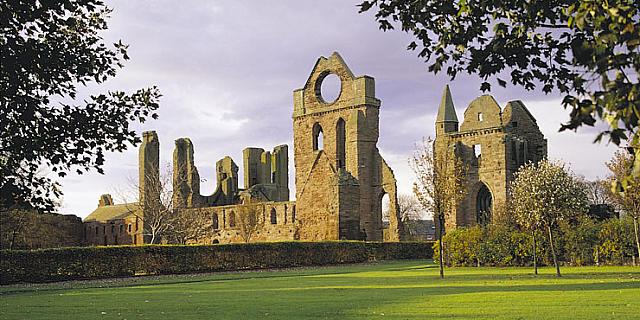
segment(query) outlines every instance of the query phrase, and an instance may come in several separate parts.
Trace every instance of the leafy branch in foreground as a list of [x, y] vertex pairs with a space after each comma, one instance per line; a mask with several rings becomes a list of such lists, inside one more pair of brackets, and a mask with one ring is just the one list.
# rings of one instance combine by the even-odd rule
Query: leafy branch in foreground
[[[571, 109], [569, 121], [562, 126], [561, 130], [576, 129], [583, 125], [593, 126], [600, 119], [608, 124], [609, 128], [600, 132], [595, 141], [600, 141], [605, 135], [618, 146], [627, 139], [629, 152], [635, 156], [634, 176], [640, 175], [640, 135], [639, 131], [640, 107], [640, 9], [636, 0], [596, 1], [592, 0], [497, 1], [458, 0], [454, 1], [419, 0], [373, 0], [362, 2], [359, 6], [361, 13], [376, 7], [375, 18], [381, 30], [386, 31], [399, 27], [416, 38], [408, 46], [408, 50], [418, 50], [418, 56], [426, 60], [429, 72], [437, 73], [444, 70], [453, 80], [460, 72], [478, 75], [483, 81], [479, 88], [483, 91], [490, 91], [492, 82], [504, 87], [509, 83], [531, 90], [540, 89], [547, 94], [556, 91], [564, 94], [563, 107]], [[620, 182], [626, 184], [626, 178]]]
[[127, 50], [128, 46], [119, 41], [111, 46], [106, 45], [100, 35], [101, 31], [106, 30], [110, 9], [100, 0], [32, 1], [9, 0], [0, 3], [0, 20], [4, 22], [0, 30], [0, 89], [1, 93], [0, 106], [0, 211], [31, 207], [51, 211], [62, 194], [59, 184], [49, 176], [37, 174], [44, 167], [61, 179], [74, 169], [79, 175], [93, 169], [102, 174], [105, 152], [125, 150], [130, 144], [135, 145], [141, 141], [130, 127], [132, 123], [145, 121], [149, 117], [156, 119], [160, 93], [156, 87], [141, 89], [131, 94], [115, 91], [95, 95], [82, 99], [78, 98], [78, 88], [94, 82], [100, 84], [113, 77], [128, 59]]

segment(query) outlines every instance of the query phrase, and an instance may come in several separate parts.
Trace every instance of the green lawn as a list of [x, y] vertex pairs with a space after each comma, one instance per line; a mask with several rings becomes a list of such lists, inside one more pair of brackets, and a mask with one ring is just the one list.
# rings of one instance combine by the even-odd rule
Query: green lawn
[[447, 279], [439, 280], [437, 266], [430, 261], [393, 261], [370, 265], [339, 266], [271, 272], [255, 272], [139, 278], [113, 281], [96, 281], [24, 286], [0, 286], [0, 319], [288, 319], [346, 319], [351, 318], [392, 319], [573, 319], [640, 319], [640, 267], [603, 267], [563, 268], [563, 278], [554, 278], [552, 268], [542, 268], [540, 276], [533, 276], [531, 268], [458, 268], [446, 270]]

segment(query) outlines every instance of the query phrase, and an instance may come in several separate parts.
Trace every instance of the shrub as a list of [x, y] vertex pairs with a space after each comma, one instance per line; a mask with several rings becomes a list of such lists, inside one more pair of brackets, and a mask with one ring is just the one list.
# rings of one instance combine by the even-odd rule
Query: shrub
[[513, 228], [498, 225], [494, 225], [487, 228], [485, 232], [486, 235], [482, 245], [482, 261], [484, 265], [499, 266], [521, 266], [530, 264], [532, 259], [532, 236]]
[[600, 263], [609, 264], [624, 264], [629, 262], [634, 257], [635, 251], [633, 221], [629, 218], [625, 218], [623, 219], [612, 219], [608, 220], [602, 224], [598, 234], [598, 240], [599, 244], [596, 248], [596, 254]]
[[598, 234], [602, 224], [586, 216], [578, 219], [576, 223], [562, 225], [560, 229], [564, 240], [564, 257], [565, 261], [571, 264], [580, 266], [593, 264], [595, 262], [594, 258], [594, 254], [599, 241]]
[[[630, 218], [618, 219], [614, 218], [601, 222], [585, 216], [569, 222], [564, 222], [555, 230], [556, 234], [555, 239], [558, 258], [561, 262], [577, 265], [589, 265], [597, 262], [607, 264], [625, 264], [633, 261], [635, 251], [633, 223]], [[497, 225], [491, 225], [487, 227], [458, 228], [447, 232], [444, 237], [444, 253], [445, 263], [450, 266], [471, 266], [476, 265], [499, 266], [527, 266], [532, 265], [533, 254], [532, 235], [522, 231], [513, 226]], [[551, 265], [553, 262], [546, 233], [539, 231], [537, 238], [537, 256], [539, 265]], [[434, 245], [434, 259], [438, 259], [437, 241]]]
[[481, 227], [475, 226], [477, 227], [455, 229], [445, 235], [444, 245], [446, 246], [444, 250], [445, 254], [445, 260], [447, 265], [458, 266], [466, 266], [477, 265], [479, 260], [478, 260], [481, 253], [481, 242], [483, 235], [483, 231]]
[[119, 277], [149, 274], [173, 274], [272, 268], [350, 263], [397, 259], [426, 259], [432, 257], [431, 243], [390, 243], [342, 242], [285, 242], [192, 246], [163, 246], [159, 245], [46, 249], [30, 251], [0, 251], [0, 284], [23, 282], [46, 282], [81, 279]]

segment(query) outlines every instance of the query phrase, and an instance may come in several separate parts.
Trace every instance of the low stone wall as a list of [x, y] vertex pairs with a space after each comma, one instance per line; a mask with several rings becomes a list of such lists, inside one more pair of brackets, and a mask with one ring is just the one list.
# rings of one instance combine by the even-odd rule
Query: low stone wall
[[51, 249], [28, 251], [0, 251], [0, 284], [6, 284], [22, 282], [50, 282], [70, 280], [122, 277], [156, 274], [174, 274], [292, 267], [365, 262], [383, 260], [408, 259], [427, 259], [433, 256], [432, 243], [426, 242], [381, 243], [375, 242], [338, 241], [334, 242], [284, 242], [191, 246], [160, 246], [156, 245], [142, 246], [96, 247]]

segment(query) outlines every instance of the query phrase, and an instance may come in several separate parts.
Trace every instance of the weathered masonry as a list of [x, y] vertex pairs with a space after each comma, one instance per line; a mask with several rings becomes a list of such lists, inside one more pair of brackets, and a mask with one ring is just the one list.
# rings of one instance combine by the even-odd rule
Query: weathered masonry
[[[296, 193], [300, 238], [308, 240], [351, 239], [383, 240], [382, 219], [382, 198], [386, 193], [390, 197], [390, 213], [389, 240], [398, 241], [400, 228], [398, 216], [396, 181], [392, 171], [379, 153], [376, 145], [379, 133], [379, 114], [381, 102], [375, 95], [375, 80], [368, 76], [355, 77], [338, 53], [327, 58], [319, 58], [303, 88], [294, 91], [294, 105], [293, 120]], [[341, 83], [340, 93], [334, 102], [325, 101], [320, 90], [323, 80], [330, 74], [338, 75]], [[321, 135], [323, 144], [319, 144]]]
[[468, 168], [466, 179], [468, 194], [454, 211], [445, 213], [445, 229], [449, 230], [460, 226], [469, 226], [477, 224], [485, 224], [491, 221], [493, 214], [503, 209], [508, 197], [507, 186], [520, 166], [530, 161], [535, 162], [547, 157], [547, 142], [540, 130], [535, 119], [521, 101], [510, 101], [502, 110], [493, 97], [486, 95], [481, 96], [472, 101], [464, 112], [464, 120], [460, 126], [458, 120], [449, 87], [446, 85], [439, 107], [436, 123], [436, 138], [434, 144], [435, 155], [447, 155], [451, 157], [436, 156], [437, 160], [460, 156]]
[[[376, 145], [378, 140], [380, 100], [376, 98], [374, 78], [367, 76], [355, 77], [341, 57], [335, 52], [328, 58], [320, 56], [303, 88], [294, 91], [293, 125], [296, 201], [289, 201], [288, 146], [283, 144], [270, 151], [258, 148], [247, 148], [243, 150], [244, 188], [239, 187], [238, 166], [230, 157], [225, 157], [216, 163], [217, 190], [209, 196], [200, 194], [200, 177], [194, 161], [194, 147], [189, 138], [176, 139], [173, 157], [172, 206], [176, 215], [197, 216], [208, 232], [193, 243], [220, 243], [295, 240], [346, 240], [400, 241], [402, 228], [398, 213], [396, 181], [393, 172], [380, 155]], [[139, 220], [144, 221], [145, 211], [151, 210], [160, 199], [158, 160], [159, 146], [156, 132], [145, 132], [139, 158], [140, 184], [139, 203], [116, 205], [108, 197], [86, 220], [88, 230], [98, 230], [91, 244], [139, 243], [144, 225]], [[324, 79], [332, 73], [340, 79], [340, 92], [335, 101], [325, 101], [320, 90]], [[382, 200], [385, 193], [390, 198], [390, 220], [385, 239], [383, 239]], [[123, 234], [114, 241], [113, 235], [100, 233], [102, 229], [124, 230]]]

